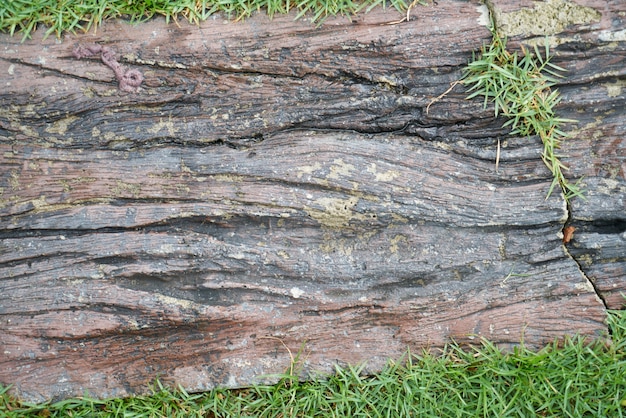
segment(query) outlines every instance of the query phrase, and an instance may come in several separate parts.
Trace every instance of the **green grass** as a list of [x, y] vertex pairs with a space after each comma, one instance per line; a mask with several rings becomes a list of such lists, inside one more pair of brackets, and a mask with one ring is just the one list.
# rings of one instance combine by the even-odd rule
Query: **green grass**
[[346, 0], [133, 0], [1, 0], [0, 5], [0, 30], [11, 34], [22, 33], [24, 38], [28, 38], [39, 25], [47, 26], [45, 37], [53, 33], [60, 37], [65, 32], [89, 31], [108, 19], [123, 17], [135, 22], [144, 21], [160, 15], [165, 17], [167, 21], [183, 18], [194, 24], [203, 21], [216, 13], [223, 13], [234, 19], [241, 19], [249, 16], [256, 11], [263, 11], [270, 16], [287, 13], [293, 10], [297, 11], [297, 19], [307, 15], [314, 21], [319, 21], [328, 16], [341, 15], [349, 16], [363, 10], [369, 10], [378, 6], [386, 7], [390, 5], [400, 11], [404, 11], [415, 4], [425, 4], [425, 1], [417, 0], [410, 4], [403, 0], [364, 0], [360, 1]]
[[480, 56], [473, 59], [465, 69], [462, 83], [469, 86], [469, 99], [479, 96], [483, 96], [485, 108], [492, 102], [495, 109], [495, 116], [502, 115], [508, 120], [503, 125], [511, 127], [511, 134], [522, 136], [539, 136], [543, 144], [542, 159], [552, 174], [553, 180], [547, 194], [548, 198], [556, 186], [560, 186], [567, 202], [576, 197], [584, 198], [579, 180], [572, 184], [562, 172], [567, 169], [561, 161], [557, 151], [560, 147], [562, 140], [569, 135], [561, 129], [561, 124], [575, 121], [562, 118], [556, 116], [555, 108], [560, 101], [558, 90], [552, 88], [565, 70], [551, 63], [549, 45], [546, 37], [543, 54], [536, 45], [533, 52], [522, 47], [522, 56], [506, 50], [506, 39], [501, 39], [492, 21], [492, 40], [489, 46], [483, 47]]
[[[392, 362], [380, 373], [374, 376], [363, 376], [359, 367], [337, 368], [336, 373], [324, 380], [300, 382], [291, 368], [276, 385], [260, 386], [239, 390], [222, 389], [200, 394], [190, 394], [181, 389], [171, 391], [156, 382], [152, 395], [101, 401], [85, 397], [48, 404], [32, 405], [19, 402], [7, 394], [7, 388], [0, 389], [0, 417], [275, 417], [577, 417], [626, 417], [626, 311], [609, 311], [608, 320], [613, 343], [608, 345], [600, 341], [587, 343], [581, 338], [573, 338], [554, 343], [537, 352], [520, 347], [506, 354], [485, 340], [480, 347], [463, 349], [452, 343], [439, 354], [407, 355], [403, 361]], [[297, 372], [298, 358], [294, 364]]]

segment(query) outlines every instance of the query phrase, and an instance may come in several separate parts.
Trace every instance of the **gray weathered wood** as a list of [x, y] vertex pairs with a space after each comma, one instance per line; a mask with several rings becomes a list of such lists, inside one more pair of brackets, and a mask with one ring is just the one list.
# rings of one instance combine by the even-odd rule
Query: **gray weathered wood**
[[[347, 20], [331, 19], [319, 27], [287, 17], [256, 16], [240, 24], [213, 20], [200, 26], [168, 25], [158, 20], [137, 26], [109, 21], [95, 33], [42, 40], [41, 30], [28, 42], [2, 35], [0, 66], [5, 88], [0, 98], [0, 383], [15, 383], [14, 392], [25, 399], [38, 400], [84, 394], [105, 397], [142, 392], [154, 378], [192, 390], [250, 385], [289, 367], [289, 351], [305, 350], [304, 372], [331, 371], [333, 364], [366, 362], [371, 372], [409, 348], [438, 347], [448, 342], [477, 343], [483, 336], [506, 348], [523, 341], [534, 348], [564, 335], [604, 336], [605, 307], [620, 307], [619, 292], [625, 291], [623, 86], [625, 40], [618, 38], [624, 6], [618, 2], [586, 2], [603, 14], [600, 20], [558, 29], [555, 63], [570, 69], [561, 86], [563, 116], [579, 119], [562, 151], [573, 177], [585, 175], [589, 201], [575, 200], [570, 212], [558, 193], [545, 200], [551, 178], [539, 157], [542, 145], [535, 139], [509, 137], [480, 101], [467, 101], [461, 85], [426, 110], [426, 106], [461, 76], [462, 68], [490, 34], [484, 24], [485, 10], [478, 2], [441, 1], [436, 5], [412, 9], [416, 19], [396, 25], [398, 14], [379, 10]], [[89, 41], [117, 48], [124, 66], [141, 70], [146, 78], [138, 94], [120, 93], [112, 71], [96, 59], [75, 60], [71, 48]], [[567, 247], [560, 241], [566, 221], [578, 228]], [[508, 13], [520, 7], [504, 1], [489, 6]], [[503, 141], [499, 170], [494, 166], [497, 139]], [[512, 46], [535, 35], [514, 36]]]

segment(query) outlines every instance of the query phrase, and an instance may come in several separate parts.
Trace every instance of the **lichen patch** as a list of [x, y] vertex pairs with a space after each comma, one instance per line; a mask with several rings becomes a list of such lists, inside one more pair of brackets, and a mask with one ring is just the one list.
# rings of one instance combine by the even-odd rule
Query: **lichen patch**
[[66, 134], [69, 126], [80, 118], [77, 116], [70, 116], [57, 121], [53, 123], [45, 129], [46, 132], [55, 134], [64, 135]]
[[177, 298], [157, 293], [155, 293], [154, 298], [165, 305], [174, 306], [187, 310], [201, 311], [202, 307], [189, 300]]
[[167, 131], [168, 135], [170, 136], [174, 136], [177, 132], [177, 130], [171, 118], [169, 120], [165, 121], [161, 118], [158, 123], [155, 123], [153, 127], [149, 128], [148, 131], [149, 133], [156, 134], [163, 130]]
[[608, 96], [609, 97], [613, 98], [622, 95], [622, 88], [626, 86], [626, 81], [624, 80], [619, 80], [614, 83], [606, 83], [604, 86], [606, 87]]
[[371, 163], [367, 170], [367, 171], [375, 176], [375, 181], [380, 182], [390, 182], [400, 175], [400, 173], [394, 170], [388, 170], [382, 173], [377, 171], [377, 167], [375, 163]]
[[352, 220], [366, 220], [366, 215], [358, 213], [353, 210], [360, 200], [354, 196], [347, 199], [331, 198], [324, 197], [313, 201], [316, 205], [323, 208], [322, 210], [305, 206], [304, 208], [308, 215], [319, 222], [323, 226], [332, 229], [342, 229], [348, 227]]
[[297, 177], [298, 179], [302, 178], [303, 175], [306, 174], [310, 175], [317, 171], [321, 170], [322, 168], [321, 163], [317, 162], [312, 165], [306, 166], [300, 166], [298, 169]]
[[495, 13], [499, 28], [506, 36], [529, 35], [553, 35], [564, 31], [565, 28], [572, 25], [587, 25], [600, 20], [601, 16], [600, 12], [590, 7], [582, 6], [570, 1], [564, 0], [548, 0], [544, 2], [537, 2], [533, 8], [523, 8], [517, 11], [506, 13]]
[[338, 180], [341, 176], [350, 177], [355, 168], [352, 164], [345, 163], [342, 159], [336, 159], [332, 162], [334, 163], [330, 168], [330, 174], [328, 175], [328, 179], [333, 179]]

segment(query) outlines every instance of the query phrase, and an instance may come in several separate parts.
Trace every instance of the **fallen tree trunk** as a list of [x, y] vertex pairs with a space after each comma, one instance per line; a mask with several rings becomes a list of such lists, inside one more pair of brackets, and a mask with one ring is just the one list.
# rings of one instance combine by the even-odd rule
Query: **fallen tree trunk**
[[[110, 21], [95, 33], [42, 41], [40, 31], [27, 43], [4, 35], [0, 63], [7, 84], [0, 96], [0, 287], [3, 297], [0, 307], [0, 381], [26, 400], [41, 400], [89, 393], [102, 398], [142, 392], [154, 378], [195, 391], [221, 386], [238, 387], [266, 380], [289, 367], [290, 352], [305, 351], [304, 373], [332, 370], [334, 364], [367, 362], [369, 372], [379, 369], [389, 357], [398, 357], [408, 348], [439, 347], [451, 341], [474, 344], [483, 336], [506, 348], [521, 342], [535, 348], [564, 335], [604, 336], [605, 307], [620, 308], [626, 288], [623, 105], [625, 39], [619, 25], [626, 7], [619, 2], [586, 1], [588, 7], [576, 6], [569, 23], [549, 35], [558, 48], [555, 63], [570, 70], [560, 87], [564, 97], [559, 113], [578, 120], [561, 152], [573, 178], [584, 175], [588, 200], [575, 200], [569, 209], [557, 193], [545, 199], [552, 178], [540, 159], [541, 145], [537, 139], [510, 137], [480, 100], [468, 101], [461, 85], [427, 107], [457, 79], [473, 52], [490, 39], [487, 8], [477, 2], [444, 1], [415, 10], [412, 20], [396, 24], [397, 14], [379, 10], [347, 20], [334, 18], [317, 27], [289, 17], [254, 17], [242, 23], [208, 21], [199, 27], [154, 21], [136, 26]], [[142, 71], [144, 80], [136, 93], [120, 91], [114, 72], [96, 56], [76, 58], [72, 52], [77, 45], [100, 43], [118, 51], [121, 66]], [[502, 26], [516, 13], [534, 8], [505, 1], [489, 5]], [[577, 228], [566, 249], [561, 230], [567, 222]], [[513, 46], [545, 33], [514, 33]], [[494, 165], [498, 140], [502, 143], [499, 168]]]

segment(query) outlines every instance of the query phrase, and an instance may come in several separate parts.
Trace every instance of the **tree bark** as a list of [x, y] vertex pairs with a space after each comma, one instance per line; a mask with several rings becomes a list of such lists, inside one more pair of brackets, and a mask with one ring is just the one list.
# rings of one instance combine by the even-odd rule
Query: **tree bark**
[[[481, 100], [465, 100], [466, 90], [459, 84], [438, 101], [432, 102], [458, 80], [472, 53], [490, 40], [487, 5], [451, 0], [412, 9], [409, 22], [393, 11], [377, 10], [348, 19], [328, 19], [320, 27], [282, 15], [271, 20], [259, 14], [243, 22], [225, 22], [219, 17], [198, 26], [154, 20], [137, 26], [110, 20], [93, 33], [44, 40], [40, 29], [26, 42], [2, 34], [0, 113], [0, 379], [22, 398], [35, 401], [88, 394], [99, 397], [123, 396], [144, 391], [155, 378], [195, 391], [273, 381], [271, 375], [288, 369], [291, 354], [303, 350], [302, 373], [331, 372], [335, 364], [365, 363], [372, 373], [410, 348], [440, 347], [453, 340], [468, 345], [485, 337], [506, 349], [521, 342], [536, 348], [564, 335], [605, 336], [605, 308], [621, 309], [626, 288], [626, 144], [623, 121], [626, 80], [624, 22], [626, 7], [622, 1], [546, 2], [561, 11], [545, 22], [534, 20], [538, 4], [508, 0], [487, 3], [501, 27], [511, 35], [511, 48], [550, 36], [556, 64], [569, 70], [558, 87], [563, 97], [558, 115], [579, 121], [565, 126], [572, 135], [560, 150], [572, 179], [584, 176], [587, 200], [576, 199], [569, 208], [557, 192], [545, 199], [552, 177], [540, 159], [540, 139], [512, 137]], [[78, 60], [71, 53], [76, 46], [93, 42], [115, 49], [121, 66], [142, 71], [144, 79], [137, 93], [120, 91], [115, 73], [96, 56]], [[576, 229], [567, 246], [562, 241], [565, 224]], [[536, 25], [513, 25], [522, 21], [525, 12]], [[495, 164], [498, 140], [501, 146], [499, 168]]]

